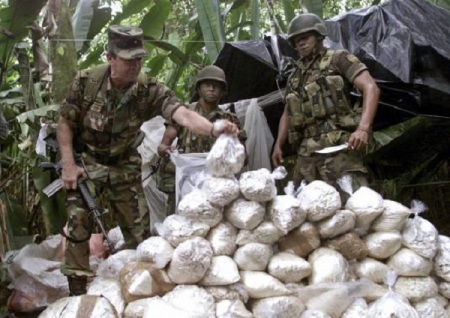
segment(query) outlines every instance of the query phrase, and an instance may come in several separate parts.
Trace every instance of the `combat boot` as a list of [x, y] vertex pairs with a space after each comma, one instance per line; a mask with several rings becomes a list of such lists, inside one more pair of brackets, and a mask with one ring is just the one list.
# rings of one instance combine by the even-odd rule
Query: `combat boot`
[[86, 294], [87, 290], [87, 276], [67, 276], [69, 289], [70, 296], [76, 296]]

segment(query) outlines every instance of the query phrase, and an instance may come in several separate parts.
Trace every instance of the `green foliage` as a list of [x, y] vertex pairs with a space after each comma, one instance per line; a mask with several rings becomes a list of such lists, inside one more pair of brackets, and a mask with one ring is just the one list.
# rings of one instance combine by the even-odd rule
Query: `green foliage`
[[222, 21], [220, 13], [219, 0], [195, 0], [196, 8], [197, 6], [198, 17], [202, 31], [206, 49], [211, 61], [214, 61], [218, 55], [225, 42], [225, 35]]
[[322, 0], [304, 0], [304, 4], [309, 13], [313, 13], [319, 16], [319, 17], [323, 17], [323, 7]]
[[450, 10], [450, 0], [429, 0], [429, 2], [433, 3], [435, 5], [443, 8], [447, 10]]
[[0, 35], [1, 39], [0, 44], [0, 62], [2, 66], [0, 79], [3, 83], [4, 75], [5, 77], [4, 71], [8, 71], [10, 60], [14, 46], [20, 41], [27, 36], [29, 31], [27, 27], [33, 23], [46, 2], [46, 0], [35, 0], [31, 1], [27, 0], [10, 0], [7, 7], [0, 9], [0, 27], [3, 31]]
[[165, 22], [170, 14], [171, 4], [169, 0], [161, 0], [156, 3], [144, 17], [141, 21], [140, 26], [143, 30], [146, 36], [156, 39], [161, 39], [164, 30]]

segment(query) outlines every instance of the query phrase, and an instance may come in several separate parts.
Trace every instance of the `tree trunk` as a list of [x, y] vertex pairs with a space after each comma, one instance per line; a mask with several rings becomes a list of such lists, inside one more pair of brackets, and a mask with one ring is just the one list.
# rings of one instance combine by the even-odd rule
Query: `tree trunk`
[[53, 36], [49, 36], [50, 58], [50, 62], [52, 63], [53, 75], [53, 91], [52, 95], [56, 103], [60, 103], [64, 98], [77, 70], [77, 57], [73, 37], [71, 18], [68, 5], [65, 0], [49, 0], [48, 5], [48, 9], [54, 16], [58, 29], [57, 33]]
[[19, 67], [20, 80], [23, 92], [24, 102], [26, 106], [26, 111], [31, 110], [36, 108], [35, 93], [33, 82], [28, 55], [26, 50], [22, 48], [16, 49]]

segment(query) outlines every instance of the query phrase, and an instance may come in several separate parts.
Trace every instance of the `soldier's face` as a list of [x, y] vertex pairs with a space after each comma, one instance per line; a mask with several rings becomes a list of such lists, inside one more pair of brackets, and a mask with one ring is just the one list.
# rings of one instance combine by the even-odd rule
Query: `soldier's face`
[[135, 82], [141, 70], [142, 66], [142, 58], [138, 58], [127, 60], [121, 58], [117, 56], [115, 57], [110, 56], [108, 60], [111, 67], [111, 76], [122, 80], [125, 82]]
[[306, 32], [298, 35], [294, 37], [294, 41], [296, 48], [300, 54], [301, 57], [306, 57], [310, 55], [317, 47], [318, 45], [318, 41], [317, 36], [315, 32]]
[[212, 103], [218, 103], [223, 94], [223, 88], [222, 84], [216, 81], [209, 80], [205, 80], [200, 83], [198, 90], [200, 97], [201, 98], [202, 98], [206, 101]]

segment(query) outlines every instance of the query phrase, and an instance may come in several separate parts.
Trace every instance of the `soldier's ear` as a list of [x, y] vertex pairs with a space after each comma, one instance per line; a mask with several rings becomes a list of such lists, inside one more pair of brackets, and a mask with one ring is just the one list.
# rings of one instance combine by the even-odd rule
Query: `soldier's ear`
[[111, 52], [106, 52], [106, 58], [109, 63], [114, 57], [113, 54], [109, 53]]

